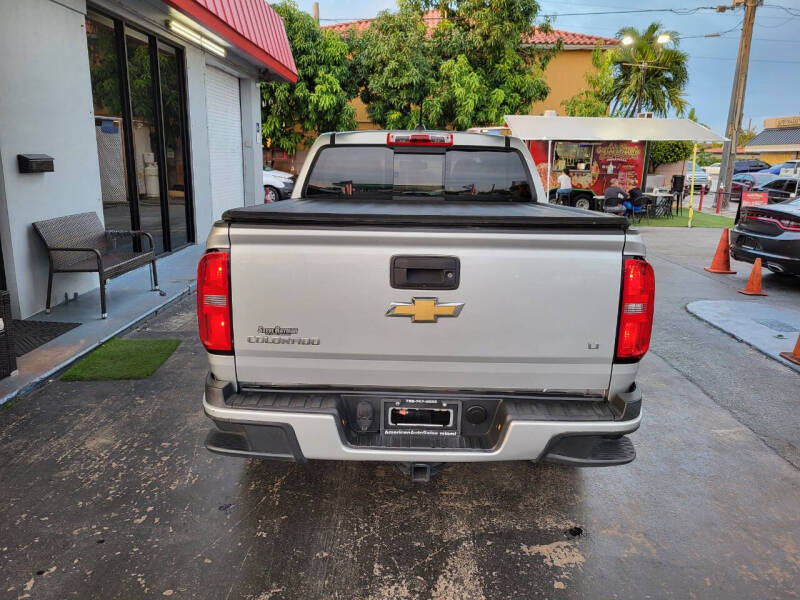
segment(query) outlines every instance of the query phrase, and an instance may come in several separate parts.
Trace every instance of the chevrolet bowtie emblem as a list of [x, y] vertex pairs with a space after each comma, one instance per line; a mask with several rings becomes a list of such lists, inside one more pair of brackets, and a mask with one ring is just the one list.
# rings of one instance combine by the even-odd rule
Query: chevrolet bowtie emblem
[[437, 298], [420, 298], [414, 297], [410, 303], [399, 302], [391, 304], [385, 316], [402, 317], [411, 317], [412, 321], [416, 323], [425, 322], [436, 322], [439, 317], [457, 317], [463, 308], [464, 303], [439, 303]]

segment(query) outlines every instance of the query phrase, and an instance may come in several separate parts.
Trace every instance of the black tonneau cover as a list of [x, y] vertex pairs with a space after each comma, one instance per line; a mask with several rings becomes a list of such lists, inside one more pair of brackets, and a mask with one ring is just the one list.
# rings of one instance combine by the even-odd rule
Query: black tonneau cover
[[425, 226], [448, 227], [555, 228], [595, 228], [625, 230], [628, 226], [628, 220], [624, 217], [551, 204], [512, 202], [465, 202], [434, 200], [372, 201], [358, 201], [319, 199], [295, 199], [249, 207], [231, 209], [225, 212], [221, 218], [229, 223], [283, 225], [352, 226], [390, 226], [413, 227]]

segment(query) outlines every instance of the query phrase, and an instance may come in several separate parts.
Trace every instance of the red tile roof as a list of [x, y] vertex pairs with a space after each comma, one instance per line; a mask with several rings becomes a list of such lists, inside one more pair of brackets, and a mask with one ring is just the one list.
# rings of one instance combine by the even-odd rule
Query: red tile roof
[[[608, 46], [620, 43], [617, 39], [578, 33], [555, 29], [545, 32], [534, 27], [523, 41], [528, 44], [539, 45], [554, 45], [559, 39], [567, 47], [581, 47], [592, 48], [598, 43]], [[354, 21], [322, 26], [325, 29], [344, 34], [354, 28], [357, 33], [365, 31], [370, 25], [373, 19], [362, 19]], [[440, 14], [437, 9], [427, 10], [423, 17], [429, 28], [435, 28], [441, 20]]]
[[276, 74], [291, 82], [297, 82], [297, 71], [282, 20], [265, 0], [163, 0], [169, 5], [190, 17], [197, 22], [222, 37], [245, 54]]
[[593, 47], [599, 43], [605, 46], [617, 45], [620, 42], [617, 39], [566, 31], [557, 29], [553, 29], [547, 32], [534, 28], [524, 41], [531, 44], [538, 45], [553, 45], [560, 39], [564, 46], [580, 46]]

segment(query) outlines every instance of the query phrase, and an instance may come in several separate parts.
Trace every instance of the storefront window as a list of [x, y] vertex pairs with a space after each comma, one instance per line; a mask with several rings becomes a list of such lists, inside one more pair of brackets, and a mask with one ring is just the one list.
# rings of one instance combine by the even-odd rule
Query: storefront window
[[[122, 99], [120, 84], [119, 59], [116, 43], [114, 21], [101, 15], [89, 11], [86, 21], [86, 26], [95, 120], [95, 133], [97, 142], [104, 221], [108, 230], [128, 230], [132, 229], [131, 216], [131, 200], [128, 193], [126, 173], [124, 136], [127, 129], [123, 120]], [[118, 247], [122, 250], [132, 250], [132, 240], [120, 239]]]
[[[189, 214], [190, 191], [186, 171], [186, 134], [183, 86], [182, 55], [180, 50], [156, 40], [154, 36], [129, 27], [116, 20], [89, 10], [86, 22], [102, 189], [104, 220], [108, 230], [140, 229], [152, 235], [157, 254], [175, 249], [192, 241]], [[119, 238], [116, 250], [126, 251], [135, 248], [130, 238]]]

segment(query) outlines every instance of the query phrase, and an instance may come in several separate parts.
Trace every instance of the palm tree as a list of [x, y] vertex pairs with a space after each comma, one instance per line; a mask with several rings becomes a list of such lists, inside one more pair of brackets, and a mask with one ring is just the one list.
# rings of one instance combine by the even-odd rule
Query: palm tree
[[614, 79], [610, 94], [610, 113], [631, 118], [643, 110], [652, 112], [658, 116], [667, 116], [671, 108], [679, 115], [683, 114], [687, 106], [684, 90], [688, 82], [687, 55], [678, 49], [678, 36], [676, 32], [663, 30], [660, 23], [653, 23], [641, 32], [633, 27], [624, 27], [616, 34], [622, 45], [615, 49], [614, 64]]

